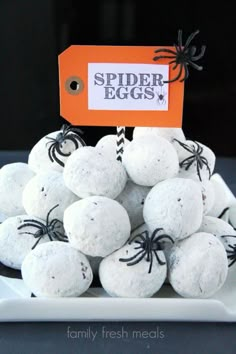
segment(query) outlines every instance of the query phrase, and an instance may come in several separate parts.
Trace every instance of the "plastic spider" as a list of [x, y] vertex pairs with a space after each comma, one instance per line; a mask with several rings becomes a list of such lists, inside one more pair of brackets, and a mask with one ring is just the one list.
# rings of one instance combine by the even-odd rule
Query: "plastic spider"
[[183, 143], [176, 139], [173, 140], [177, 142], [178, 142], [181, 147], [182, 147], [190, 153], [192, 155], [180, 162], [180, 167], [185, 169], [187, 171], [196, 161], [196, 167], [198, 176], [200, 181], [202, 181], [201, 175], [200, 171], [203, 167], [205, 165], [209, 173], [209, 180], [211, 176], [211, 171], [209, 166], [208, 161], [204, 156], [202, 156], [203, 151], [203, 147], [201, 147], [197, 141], [192, 142], [196, 145], [191, 144], [189, 147], [187, 144]]
[[79, 143], [80, 145], [84, 146], [86, 145], [84, 141], [80, 136], [79, 134], [83, 134], [83, 132], [78, 128], [64, 124], [61, 129], [61, 131], [57, 134], [56, 138], [48, 137], [49, 136], [45, 137], [50, 141], [45, 145], [51, 144], [48, 150], [48, 155], [49, 157], [52, 162], [56, 161], [57, 163], [63, 167], [64, 167], [64, 162], [59, 159], [57, 155], [60, 155], [64, 157], [67, 157], [71, 155], [71, 152], [67, 153], [63, 152], [63, 143], [67, 141], [71, 141], [74, 144], [75, 150], [79, 148]]
[[[227, 250], [226, 249], [228, 259], [232, 262], [228, 264], [230, 268], [236, 261], [236, 244], [232, 245], [234, 246], [230, 245], [227, 246], [231, 249]], [[220, 237], [224, 238], [231, 237], [233, 238], [236, 238], [236, 236], [230, 235], [225, 235]]]
[[[206, 46], [202, 46], [200, 53], [196, 55], [197, 48], [194, 46], [190, 46], [190, 44], [194, 38], [199, 32], [199, 29], [193, 33], [188, 37], [184, 46], [183, 47], [182, 40], [182, 30], [178, 30], [178, 45], [174, 44], [176, 51], [170, 49], [164, 48], [159, 49], [154, 51], [156, 53], [167, 53], [167, 55], [159, 55], [154, 57], [153, 60], [156, 61], [164, 58], [171, 59], [168, 64], [175, 64], [171, 70], [175, 70], [179, 66], [179, 72], [172, 80], [164, 81], [164, 83], [168, 83], [173, 82], [178, 80], [181, 82], [185, 81], [189, 77], [189, 73], [188, 66], [190, 66], [199, 71], [200, 71], [204, 68], [196, 64], [195, 62], [202, 58], [205, 52]], [[184, 74], [183, 79], [179, 80], [182, 76], [184, 70]]]
[[46, 235], [49, 237], [50, 241], [57, 240], [61, 241], [68, 242], [68, 240], [67, 236], [63, 234], [59, 231], [62, 228], [63, 224], [60, 220], [56, 219], [52, 219], [49, 223], [49, 217], [51, 213], [55, 208], [59, 206], [59, 204], [50, 209], [50, 210], [47, 215], [46, 222], [46, 224], [37, 220], [31, 219], [25, 219], [23, 224], [18, 227], [18, 230], [20, 230], [27, 227], [33, 227], [37, 229], [38, 230], [34, 233], [25, 231], [20, 234], [28, 234], [32, 235], [37, 239], [38, 239], [34, 245], [33, 245], [32, 249], [34, 249], [43, 237]]
[[[170, 240], [173, 244], [173, 239], [169, 236], [165, 234], [158, 235], [159, 231], [164, 230], [161, 228], [157, 228], [152, 234], [150, 238], [149, 236], [149, 232], [145, 231], [141, 233], [134, 236], [129, 242], [130, 245], [133, 241], [139, 245], [133, 249], [138, 250], [139, 250], [134, 256], [127, 258], [120, 258], [119, 261], [123, 262], [127, 262], [127, 266], [131, 266], [136, 264], [140, 262], [146, 256], [147, 263], [148, 262], [150, 262], [149, 270], [148, 273], [151, 273], [153, 262], [153, 254], [156, 258], [157, 262], [161, 265], [167, 264], [165, 263], [167, 262], [163, 262], [159, 257], [157, 252], [162, 249], [160, 241], [166, 239]], [[135, 240], [138, 239], [140, 240]]]

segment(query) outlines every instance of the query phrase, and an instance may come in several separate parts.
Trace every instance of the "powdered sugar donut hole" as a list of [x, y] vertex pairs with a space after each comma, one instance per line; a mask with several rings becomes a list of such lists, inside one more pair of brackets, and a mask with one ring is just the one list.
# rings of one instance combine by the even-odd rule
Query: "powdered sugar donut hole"
[[89, 287], [92, 282], [93, 276], [92, 270], [86, 256], [66, 243], [58, 241], [54, 241], [38, 246], [27, 255], [23, 262], [21, 271], [24, 282], [34, 295], [38, 297], [77, 297], [84, 293]]
[[[53, 143], [55, 143], [55, 140], [59, 138], [62, 133], [62, 130], [57, 130], [59, 131], [52, 132], [46, 135], [37, 142], [34, 146], [30, 152], [28, 159], [28, 163], [30, 167], [35, 173], [44, 172], [49, 169], [52, 169], [56, 171], [62, 172], [66, 161], [73, 151], [74, 152], [76, 150], [76, 146], [74, 142], [70, 140], [66, 139], [61, 139], [58, 149], [53, 150]], [[83, 147], [83, 145], [77, 138], [76, 140], [79, 148]], [[70, 135], [76, 136], [77, 135], [70, 131]]]
[[126, 148], [123, 155], [123, 163], [130, 178], [134, 183], [145, 186], [151, 187], [163, 180], [176, 176], [179, 170], [179, 165], [177, 153], [171, 143], [167, 140], [159, 136], [146, 135], [138, 137], [131, 142]]
[[50, 214], [50, 219], [58, 219], [61, 221], [63, 220], [64, 210], [70, 205], [80, 199], [66, 187], [64, 181], [63, 176], [60, 172], [49, 170], [44, 173], [40, 173], [33, 177], [28, 183], [25, 188], [23, 192], [23, 205], [25, 209], [28, 214], [33, 215], [42, 219], [46, 220], [48, 214], [51, 209], [57, 205], [58, 205]]
[[210, 181], [213, 187], [215, 196], [214, 202], [212, 208], [208, 211], [207, 215], [216, 217], [220, 217], [220, 216], [225, 209], [229, 206], [227, 194], [223, 185], [217, 181], [213, 179], [210, 180]]
[[127, 241], [130, 235], [131, 228], [128, 215], [125, 209], [116, 201], [105, 197], [97, 196], [88, 197], [73, 204], [66, 209], [64, 215], [64, 225], [66, 233], [72, 246], [78, 249], [85, 254], [94, 257], [104, 257], [113, 252], [124, 245]]
[[[184, 143], [180, 142], [176, 144], [176, 150], [178, 154], [180, 166], [179, 177], [185, 178], [189, 178], [193, 179], [197, 181], [202, 181], [209, 180], [214, 170], [216, 157], [212, 150], [208, 147], [198, 142], [192, 141], [187, 139]], [[195, 155], [198, 151], [201, 158], [202, 163], [201, 167], [197, 165], [196, 159], [188, 160]]]
[[199, 182], [200, 188], [201, 186], [203, 205], [203, 212], [205, 216], [209, 211], [210, 211], [214, 204], [215, 200], [215, 191], [211, 181], [207, 180], [206, 180], [202, 182]]
[[14, 163], [8, 164], [2, 167], [0, 171], [0, 211], [8, 217], [10, 216], [14, 216], [22, 214], [26, 214], [22, 203], [22, 194], [24, 189], [26, 185], [34, 175], [34, 172], [30, 170], [29, 166], [25, 163]]
[[131, 224], [131, 229], [133, 230], [144, 222], [143, 215], [143, 208], [145, 199], [147, 195], [150, 190], [150, 187], [141, 186], [134, 183], [130, 180], [128, 180], [126, 185], [124, 189], [121, 193], [116, 199], [126, 210], [129, 216]]
[[85, 148], [76, 150], [68, 159], [63, 173], [65, 184], [71, 191], [81, 198], [84, 198], [95, 195], [99, 196], [103, 196], [114, 199], [121, 193], [125, 186], [127, 181], [127, 174], [122, 164], [114, 159], [109, 159], [104, 156], [93, 147], [83, 147]]
[[148, 135], [160, 136], [166, 139], [171, 143], [175, 143], [175, 139], [177, 139], [184, 142], [186, 140], [183, 132], [182, 128], [176, 128], [156, 127], [135, 127], [133, 131], [133, 139], [135, 139], [138, 137]]
[[[153, 296], [161, 287], [165, 281], [167, 270], [166, 264], [162, 265], [159, 264], [156, 259], [153, 261], [152, 270], [149, 274], [149, 269], [150, 263], [144, 258], [136, 264], [128, 266], [126, 262], [121, 262], [120, 259], [132, 257], [137, 253], [135, 242], [134, 244], [127, 244], [115, 252], [103, 259], [99, 268], [99, 277], [102, 285], [105, 290], [110, 296], [117, 297], [140, 298]], [[163, 251], [158, 251], [158, 255], [162, 262], [165, 262], [165, 257]]]
[[[21, 228], [25, 220], [35, 220], [41, 222], [43, 221], [32, 216], [26, 215], [21, 215], [19, 216], [10, 217], [6, 220], [0, 225], [0, 262], [6, 266], [11, 268], [20, 270], [23, 261], [26, 256], [31, 250], [37, 241], [34, 235], [39, 229], [29, 225], [25, 228]], [[48, 242], [50, 240], [46, 234], [39, 242], [40, 243]]]
[[[117, 147], [117, 136], [115, 135], [106, 135], [99, 140], [96, 145], [96, 149], [106, 157], [110, 159], [116, 159], [117, 155], [116, 153]], [[128, 145], [130, 141], [126, 138], [125, 137], [124, 146], [124, 150], [127, 145]]]
[[201, 225], [203, 216], [203, 206], [201, 189], [198, 183], [190, 179], [177, 178], [173, 178], [159, 183], [151, 189], [145, 200], [143, 213], [145, 221], [152, 233], [156, 228], [163, 228], [165, 232], [175, 240], [185, 238], [198, 230]]
[[186, 239], [178, 242], [172, 249], [169, 259], [168, 271], [169, 275], [168, 277], [171, 285], [178, 294], [184, 297], [193, 298], [208, 298], [214, 295], [223, 285], [226, 279], [228, 272], [228, 266], [227, 255], [223, 245], [214, 235], [207, 233], [201, 232], [192, 235]]

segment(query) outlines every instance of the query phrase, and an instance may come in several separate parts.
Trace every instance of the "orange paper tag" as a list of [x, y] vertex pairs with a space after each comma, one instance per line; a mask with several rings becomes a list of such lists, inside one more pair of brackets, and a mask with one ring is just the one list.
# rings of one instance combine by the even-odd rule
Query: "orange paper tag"
[[[162, 47], [124, 46], [86, 46], [74, 45], [65, 50], [59, 57], [60, 110], [63, 117], [74, 125], [115, 126], [148, 126], [181, 127], [182, 121], [184, 82], [163, 83], [172, 79], [176, 74], [174, 70], [169, 70], [168, 59], [162, 59], [157, 62], [153, 62], [154, 51]], [[174, 47], [164, 47], [174, 51]]]

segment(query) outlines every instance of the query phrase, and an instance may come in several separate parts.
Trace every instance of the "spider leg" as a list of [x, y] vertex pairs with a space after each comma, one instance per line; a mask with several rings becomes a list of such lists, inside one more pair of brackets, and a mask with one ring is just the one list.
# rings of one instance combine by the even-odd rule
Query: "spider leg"
[[56, 240], [61, 240], [59, 241], [67, 242], [68, 240], [68, 239], [64, 237], [60, 237], [62, 236], [56, 232], [52, 232], [53, 235]]
[[181, 77], [183, 69], [183, 64], [180, 64], [180, 68], [179, 72], [173, 79], [165, 81], [162, 82], [166, 83], [169, 83], [177, 81], [180, 77]]
[[222, 235], [224, 236], [220, 236], [224, 238], [225, 237], [231, 237], [236, 238], [236, 236], [232, 235]]
[[184, 65], [185, 72], [184, 77], [179, 81], [182, 82], [188, 79], [189, 75], [189, 72], [188, 67], [186, 63], [182, 64]]
[[67, 140], [69, 140], [74, 143], [75, 147], [75, 149], [78, 149], [79, 147], [79, 145], [77, 137], [75, 134], [71, 134], [67, 136], [66, 139]]
[[41, 239], [42, 239], [43, 235], [40, 237], [39, 237], [35, 244], [32, 246], [32, 250], [37, 246]]
[[18, 234], [27, 234], [35, 236], [35, 234], [30, 232], [21, 232]]
[[187, 158], [180, 162], [180, 164], [179, 164], [181, 168], [184, 168], [185, 167], [186, 172], [192, 165], [195, 161], [195, 157], [193, 156], [191, 156]]
[[155, 61], [159, 60], [160, 59], [173, 59], [176, 57], [174, 56], [168, 56], [163, 55], [159, 56], [156, 56], [152, 59]]
[[134, 243], [142, 244], [144, 242], [140, 241], [134, 241]]
[[236, 258], [229, 264], [229, 268], [230, 267], [236, 262]]
[[186, 150], [191, 153], [193, 153], [193, 152], [192, 148], [187, 145], [188, 144], [183, 143], [180, 141], [176, 139], [173, 140], [177, 142], [178, 142], [180, 146], [181, 146]]
[[171, 241], [173, 244], [174, 242], [174, 241], [171, 236], [170, 236], [166, 234], [163, 234], [159, 236], [158, 235], [157, 239], [154, 240], [159, 242], [160, 240], [167, 239]]
[[204, 160], [202, 157], [202, 162], [205, 166], [206, 164], [207, 169], [209, 173], [209, 180], [211, 177], [211, 172], [207, 159], [205, 161], [205, 157]]
[[151, 237], [150, 241], [152, 242], [155, 237], [158, 233], [158, 232], [163, 230], [163, 228], [158, 228], [154, 230]]
[[51, 221], [49, 225], [51, 227], [55, 228], [58, 223], [61, 224], [56, 228], [60, 228], [64, 225], [63, 224], [60, 220], [56, 219], [55, 219], [51, 220]]
[[153, 262], [153, 255], [151, 250], [150, 255], [150, 264], [148, 273], [151, 273]]
[[[148, 237], [148, 231], [145, 231], [139, 234], [137, 234], [132, 238], [130, 239], [129, 244], [131, 244], [136, 238], [140, 238], [144, 241], [146, 241], [146, 238], [145, 238], [146, 237]], [[145, 237], [143, 235], [144, 233], [145, 235]]]
[[145, 257], [146, 253], [146, 251], [141, 251], [144, 253], [139, 256], [141, 257], [139, 257], [135, 260], [126, 264], [129, 266], [131, 266], [137, 264]]
[[190, 65], [195, 69], [199, 71], [203, 70], [203, 67], [198, 65], [194, 63], [190, 60], [188, 61], [189, 65]]
[[21, 225], [17, 228], [19, 230], [25, 227], [30, 226], [40, 229], [40, 228], [45, 227], [45, 225], [39, 222], [35, 223], [35, 224], [31, 222], [34, 220], [26, 220], [24, 221], [25, 223]]
[[53, 153], [53, 149], [54, 151], [55, 145], [53, 144], [49, 147], [48, 152], [49, 159], [52, 161], [50, 162], [54, 162]]
[[199, 30], [197, 30], [191, 34], [190, 35], [187, 39], [185, 45], [184, 46], [184, 50], [186, 50], [191, 42], [194, 38], [199, 32]]
[[54, 147], [54, 148], [52, 152], [54, 161], [58, 163], [60, 166], [64, 167], [64, 163], [56, 156], [56, 151], [58, 151], [58, 149], [57, 145], [55, 146]]
[[156, 53], [162, 53], [160, 52], [168, 53], [172, 54], [176, 56], [177, 53], [175, 51], [165, 48], [160, 48], [162, 49], [158, 49], [153, 52]]
[[139, 256], [140, 254], [144, 252], [145, 255], [146, 253], [146, 251], [142, 249], [142, 250], [138, 252], [138, 253], [133, 256], [129, 258], [120, 258], [119, 261], [124, 262], [128, 262], [133, 260]]
[[199, 161], [197, 161], [197, 173], [200, 181], [202, 182], [201, 173], [200, 172]]
[[159, 264], [161, 265], [165, 265], [167, 263], [162, 261], [161, 261], [158, 255], [156, 250], [153, 251]]
[[179, 30], [178, 33], [178, 45], [179, 49], [182, 49], [183, 45], [182, 42], [182, 30]]
[[67, 157], [71, 155], [71, 152], [67, 153], [65, 153], [60, 149], [60, 145], [56, 145], [55, 148], [56, 152], [61, 155]]
[[201, 49], [201, 53], [200, 51], [199, 55], [195, 56], [192, 56], [191, 59], [192, 61], [196, 61], [200, 59], [204, 56], [206, 48], [206, 46], [202, 46]]
[[[46, 225], [50, 225], [49, 222], [49, 217], [53, 210], [59, 206], [59, 204], [56, 205], [50, 209], [47, 215], [46, 221]], [[55, 218], [54, 220], [56, 220]]]

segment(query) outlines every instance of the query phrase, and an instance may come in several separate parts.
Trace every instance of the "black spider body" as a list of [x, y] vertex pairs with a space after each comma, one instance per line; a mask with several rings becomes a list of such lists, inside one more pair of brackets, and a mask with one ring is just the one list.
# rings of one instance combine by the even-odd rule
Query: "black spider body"
[[63, 152], [63, 144], [64, 144], [68, 141], [72, 142], [74, 145], [74, 150], [78, 149], [80, 145], [84, 146], [86, 145], [84, 141], [80, 136], [79, 134], [82, 134], [82, 131], [78, 128], [71, 126], [66, 125], [64, 124], [61, 129], [61, 131], [57, 134], [56, 138], [49, 137], [45, 137], [50, 141], [45, 145], [50, 145], [48, 149], [48, 155], [51, 162], [57, 162], [60, 166], [64, 167], [64, 162], [58, 157], [61, 156], [66, 157], [70, 156], [72, 152], [68, 152], [68, 153]]
[[22, 232], [22, 234], [28, 234], [32, 235], [37, 239], [38, 239], [31, 249], [35, 248], [42, 238], [43, 236], [47, 235], [51, 241], [57, 240], [61, 241], [68, 242], [68, 240], [67, 236], [61, 233], [61, 231], [63, 224], [60, 220], [56, 219], [51, 219], [53, 220], [49, 221], [49, 217], [51, 213], [58, 205], [56, 205], [48, 212], [46, 220], [46, 224], [40, 221], [32, 219], [25, 219], [23, 224], [18, 227], [18, 231], [19, 230], [29, 227], [33, 227], [36, 229], [35, 233], [30, 232], [26, 231]]
[[155, 93], [157, 94], [157, 103], [160, 105], [162, 105], [166, 103], [166, 100], [165, 99], [166, 93], [160, 92]]
[[173, 140], [179, 143], [178, 144], [191, 154], [190, 156], [183, 160], [179, 163], [180, 167], [185, 169], [187, 171], [195, 162], [196, 164], [196, 168], [198, 176], [200, 181], [202, 181], [201, 175], [201, 171], [204, 165], [207, 169], [209, 174], [209, 180], [211, 176], [211, 171], [209, 166], [208, 161], [202, 154], [203, 154], [203, 147], [199, 145], [199, 143], [198, 142], [194, 142], [191, 146], [186, 145], [188, 144], [183, 143], [176, 139]]
[[166, 264], [166, 262], [163, 262], [159, 257], [157, 252], [162, 250], [161, 241], [168, 239], [173, 243], [173, 239], [169, 236], [165, 234], [158, 235], [159, 232], [164, 229], [158, 228], [152, 234], [150, 238], [149, 231], [145, 231], [141, 233], [134, 236], [129, 242], [129, 244], [135, 243], [138, 245], [134, 249], [138, 251], [134, 256], [127, 258], [120, 258], [119, 261], [122, 262], [126, 262], [128, 267], [136, 264], [146, 257], [146, 261], [151, 263], [150, 264], [148, 273], [151, 273], [153, 262], [153, 255], [160, 265]]
[[202, 45], [200, 53], [196, 56], [196, 50], [197, 50], [195, 46], [190, 46], [190, 44], [194, 38], [199, 32], [198, 30], [193, 33], [188, 37], [184, 46], [182, 42], [182, 30], [178, 30], [178, 44], [174, 44], [175, 50], [164, 48], [159, 49], [153, 52], [160, 54], [160, 55], [154, 57], [152, 60], [157, 61], [161, 59], [171, 59], [168, 64], [174, 64], [172, 70], [175, 70], [178, 66], [179, 70], [177, 75], [171, 80], [164, 81], [164, 83], [168, 83], [176, 81], [184, 82], [189, 76], [188, 66], [190, 66], [199, 71], [200, 71], [204, 68], [196, 64], [195, 62], [202, 58], [204, 55], [206, 47]]
[[[229, 250], [226, 250], [228, 259], [228, 260], [232, 261], [229, 263], [229, 267], [231, 267], [236, 261], [236, 243], [233, 245], [228, 245]], [[220, 237], [225, 238], [230, 238], [228, 237], [236, 238], [236, 236], [230, 235], [225, 235]]]

